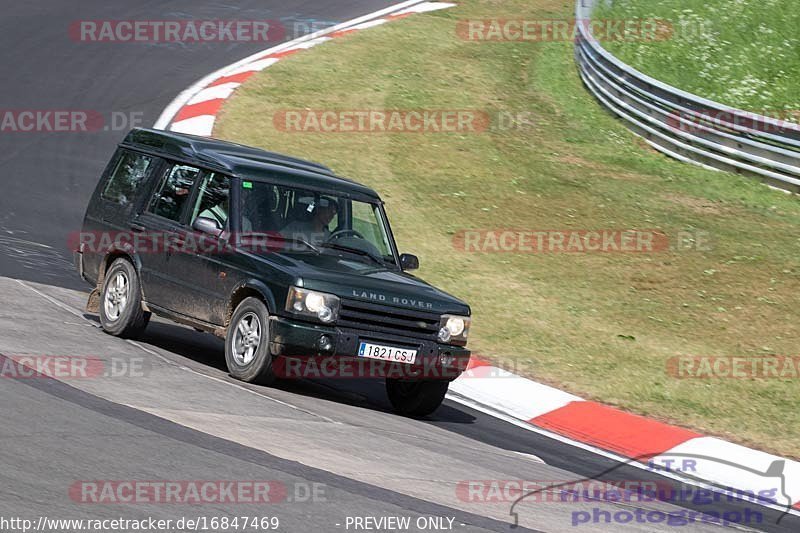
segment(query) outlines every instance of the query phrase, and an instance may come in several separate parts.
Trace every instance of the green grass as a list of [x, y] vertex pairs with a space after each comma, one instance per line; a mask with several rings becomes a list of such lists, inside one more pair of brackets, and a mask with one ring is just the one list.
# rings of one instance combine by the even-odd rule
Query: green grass
[[600, 18], [624, 19], [659, 18], [670, 22], [674, 31], [672, 38], [656, 41], [633, 40], [608, 42], [603, 45], [621, 59], [644, 73], [685, 90], [734, 107], [755, 111], [794, 111], [781, 117], [800, 119], [800, 92], [796, 89], [800, 76], [800, 11], [795, 0], [616, 0], [609, 7], [602, 3], [595, 15]]
[[[768, 450], [800, 457], [800, 413], [796, 408], [798, 380], [677, 380], [666, 375], [666, 361], [674, 355], [797, 355], [800, 332], [800, 240], [797, 235], [800, 207], [796, 199], [769, 189], [745, 177], [708, 171], [667, 159], [652, 151], [592, 100], [576, 74], [571, 43], [468, 42], [456, 37], [457, 20], [473, 18], [550, 18], [571, 16], [571, 0], [463, 0], [457, 8], [402, 20], [327, 43], [285, 60], [252, 79], [225, 105], [214, 135], [328, 163], [338, 172], [374, 187], [383, 195], [401, 251], [416, 252], [421, 258], [420, 276], [467, 300], [473, 308], [472, 350], [522, 373], [584, 396]], [[274, 129], [273, 115], [283, 109], [480, 109], [531, 113], [532, 125], [513, 130], [493, 129], [483, 134], [357, 134], [287, 133]], [[705, 232], [712, 247], [707, 251], [678, 248], [654, 254], [532, 254], [464, 253], [452, 245], [458, 230], [492, 228], [553, 229], [658, 228], [674, 238], [679, 231]]]

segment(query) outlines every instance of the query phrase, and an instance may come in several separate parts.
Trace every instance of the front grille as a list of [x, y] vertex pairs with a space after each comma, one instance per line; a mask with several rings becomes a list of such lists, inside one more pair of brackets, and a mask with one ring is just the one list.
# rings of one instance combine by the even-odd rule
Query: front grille
[[427, 312], [389, 307], [355, 300], [348, 300], [342, 299], [341, 304], [338, 325], [343, 327], [366, 330], [396, 335], [432, 340], [437, 338], [440, 321], [440, 315]]

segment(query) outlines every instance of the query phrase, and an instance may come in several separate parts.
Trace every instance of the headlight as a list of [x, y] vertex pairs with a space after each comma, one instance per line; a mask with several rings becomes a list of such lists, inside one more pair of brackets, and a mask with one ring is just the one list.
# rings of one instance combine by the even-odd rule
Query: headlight
[[444, 315], [441, 317], [440, 328], [438, 338], [440, 342], [461, 345], [466, 345], [471, 319], [467, 317], [451, 315]]
[[310, 292], [305, 296], [304, 303], [307, 310], [311, 312], [316, 313], [320, 311], [325, 305], [325, 300], [324, 296], [318, 293], [314, 292]]
[[335, 321], [338, 317], [340, 302], [339, 297], [334, 295], [295, 287], [291, 287], [288, 294], [286, 304], [286, 310], [295, 314], [312, 317], [317, 319], [324, 323], [330, 323]]

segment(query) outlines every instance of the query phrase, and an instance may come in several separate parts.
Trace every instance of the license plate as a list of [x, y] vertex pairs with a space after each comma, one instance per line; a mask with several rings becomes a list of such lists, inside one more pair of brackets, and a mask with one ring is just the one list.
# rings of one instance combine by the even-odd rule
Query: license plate
[[357, 356], [361, 357], [411, 364], [415, 362], [417, 354], [417, 350], [373, 344], [365, 342], [361, 342]]

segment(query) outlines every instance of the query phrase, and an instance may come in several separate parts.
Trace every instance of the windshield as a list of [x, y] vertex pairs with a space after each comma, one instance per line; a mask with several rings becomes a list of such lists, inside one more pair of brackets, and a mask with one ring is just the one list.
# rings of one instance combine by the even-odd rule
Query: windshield
[[347, 254], [358, 260], [395, 264], [388, 228], [380, 204], [354, 200], [332, 194], [260, 182], [243, 181], [241, 230], [245, 233], [264, 233], [287, 242], [285, 249], [302, 252]]

